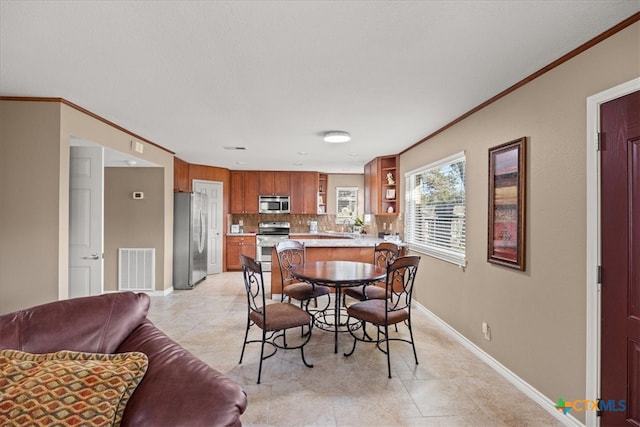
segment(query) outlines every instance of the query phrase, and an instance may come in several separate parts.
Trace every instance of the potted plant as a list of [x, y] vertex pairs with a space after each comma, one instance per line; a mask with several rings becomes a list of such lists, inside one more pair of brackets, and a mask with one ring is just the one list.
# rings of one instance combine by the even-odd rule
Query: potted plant
[[353, 230], [355, 233], [360, 233], [362, 232], [362, 228], [364, 225], [364, 223], [362, 219], [358, 217], [357, 217], [354, 219]]

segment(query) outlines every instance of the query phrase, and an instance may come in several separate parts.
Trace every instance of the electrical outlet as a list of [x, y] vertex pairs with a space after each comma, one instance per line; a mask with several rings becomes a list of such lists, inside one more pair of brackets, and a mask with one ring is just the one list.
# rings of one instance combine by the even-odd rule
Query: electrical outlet
[[491, 339], [491, 331], [489, 326], [487, 322], [483, 322], [482, 325], [482, 331], [486, 340], [490, 341]]

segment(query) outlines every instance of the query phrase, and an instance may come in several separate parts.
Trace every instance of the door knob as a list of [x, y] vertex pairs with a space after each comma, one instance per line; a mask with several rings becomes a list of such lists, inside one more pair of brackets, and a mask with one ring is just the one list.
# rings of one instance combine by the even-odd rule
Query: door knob
[[92, 260], [98, 260], [101, 258], [95, 253], [94, 253], [89, 256], [86, 256], [81, 259]]

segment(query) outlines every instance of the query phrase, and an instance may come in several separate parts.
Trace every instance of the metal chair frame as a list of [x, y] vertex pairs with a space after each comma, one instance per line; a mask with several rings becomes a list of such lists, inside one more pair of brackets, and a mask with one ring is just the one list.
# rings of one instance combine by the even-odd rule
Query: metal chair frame
[[[374, 249], [373, 263], [378, 266], [385, 268], [397, 258], [400, 254], [400, 249], [396, 244], [386, 241], [377, 244]], [[343, 295], [343, 306], [346, 306], [346, 296], [362, 301], [369, 299], [372, 299], [366, 294], [367, 287], [372, 286], [378, 286], [374, 283], [363, 285], [358, 293], [358, 288], [346, 288]]]
[[[414, 283], [420, 259], [420, 256], [406, 256], [398, 258], [387, 266], [387, 275], [385, 285], [386, 291], [391, 297], [384, 300], [368, 300], [355, 303], [346, 309], [350, 317], [363, 321], [362, 335], [358, 336], [357, 330], [348, 330], [354, 339], [353, 348], [347, 353], [343, 356], [351, 356], [354, 352], [358, 341], [376, 343], [377, 348], [387, 355], [388, 378], [391, 378], [391, 369], [389, 345], [389, 341], [401, 341], [411, 344], [416, 364], [419, 364], [415, 347], [411, 323], [411, 306]], [[396, 325], [403, 322], [408, 327], [410, 339], [389, 336], [389, 325]], [[370, 310], [360, 310], [366, 308], [380, 308], [384, 306], [384, 316], [375, 322], [366, 312]], [[377, 328], [377, 337], [374, 341], [366, 332], [366, 323], [370, 323]]]
[[[274, 355], [278, 349], [300, 349], [303, 363], [311, 369], [314, 365], [307, 362], [304, 353], [304, 347], [310, 339], [313, 326], [313, 319], [311, 315], [302, 309], [294, 305], [282, 302], [267, 305], [264, 287], [264, 281], [261, 263], [241, 253], [240, 258], [248, 305], [247, 323], [243, 345], [239, 363], [242, 363], [246, 345], [250, 343], [261, 343], [261, 349], [257, 384], [260, 384], [263, 361]], [[304, 329], [307, 325], [308, 331], [302, 334], [301, 342], [294, 346], [288, 346], [286, 338], [285, 330], [300, 327]], [[295, 316], [299, 321], [288, 321], [280, 327], [271, 328], [269, 312], [279, 312], [280, 316], [284, 314], [291, 314], [290, 319]], [[254, 325], [262, 330], [261, 339], [248, 340], [249, 330]], [[265, 356], [265, 343], [273, 346], [273, 351]]]
[[[318, 286], [299, 281], [291, 274], [291, 267], [306, 263], [306, 249], [304, 244], [295, 240], [286, 240], [276, 244], [276, 252], [281, 275], [282, 289], [281, 301], [283, 301], [286, 293], [286, 288], [291, 285], [298, 283], [303, 283], [312, 287], [308, 296], [300, 301], [300, 306], [308, 311], [310, 300], [314, 299], [316, 309], [318, 305], [317, 300], [317, 296], [327, 295], [331, 292], [327, 286]], [[287, 294], [290, 302], [291, 296]]]

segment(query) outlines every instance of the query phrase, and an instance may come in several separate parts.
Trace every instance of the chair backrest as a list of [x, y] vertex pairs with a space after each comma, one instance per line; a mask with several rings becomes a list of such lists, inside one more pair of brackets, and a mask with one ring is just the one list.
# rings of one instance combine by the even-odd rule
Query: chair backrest
[[374, 249], [374, 264], [382, 268], [386, 268], [388, 264], [392, 263], [400, 254], [400, 248], [394, 243], [385, 241], [377, 244]]
[[386, 289], [388, 294], [392, 296], [386, 300], [387, 311], [405, 310], [404, 309], [410, 310], [414, 283], [418, 267], [420, 260], [420, 256], [404, 256], [398, 258], [387, 266]]
[[243, 254], [240, 254], [240, 260], [242, 268], [244, 282], [247, 295], [248, 306], [249, 312], [262, 313], [261, 307], [266, 305], [263, 276], [261, 263], [256, 261], [256, 260]]
[[276, 249], [283, 287], [292, 282], [297, 282], [297, 279], [294, 278], [291, 273], [291, 268], [298, 265], [304, 264], [306, 256], [304, 244], [295, 240], [285, 240], [280, 242], [276, 245]]

